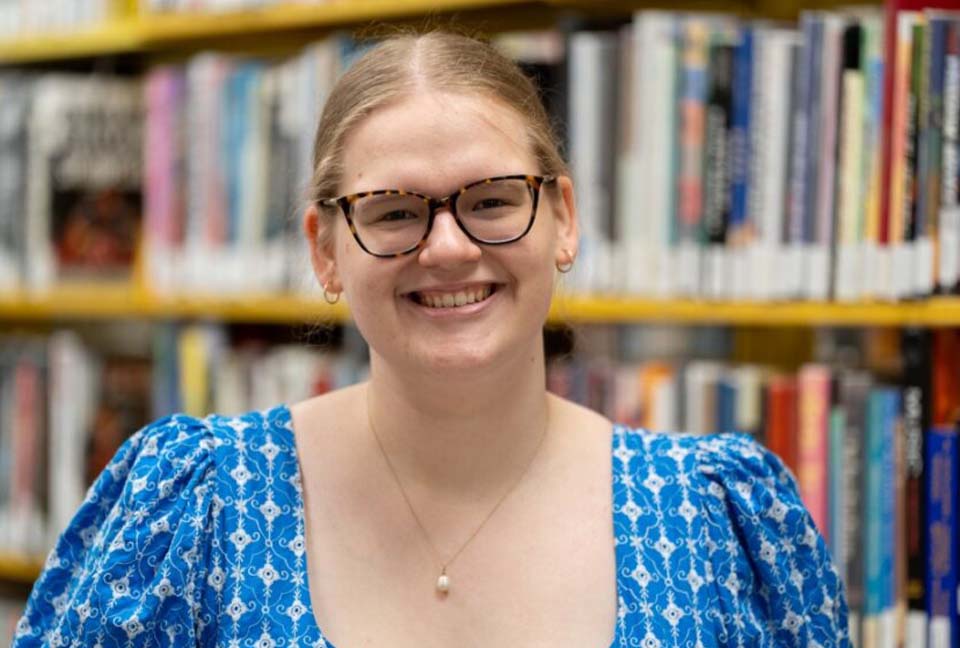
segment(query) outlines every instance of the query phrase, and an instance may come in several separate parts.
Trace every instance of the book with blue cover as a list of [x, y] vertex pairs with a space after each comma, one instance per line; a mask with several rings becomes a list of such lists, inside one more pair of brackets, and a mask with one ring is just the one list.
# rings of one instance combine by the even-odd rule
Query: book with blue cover
[[958, 536], [960, 532], [958, 521], [958, 467], [960, 463], [960, 452], [956, 425], [935, 425], [929, 429], [927, 448], [928, 481], [927, 504], [929, 519], [929, 540], [927, 570], [927, 581], [929, 625], [929, 645], [933, 647], [956, 648], [960, 643], [960, 630], [957, 623], [958, 561]]

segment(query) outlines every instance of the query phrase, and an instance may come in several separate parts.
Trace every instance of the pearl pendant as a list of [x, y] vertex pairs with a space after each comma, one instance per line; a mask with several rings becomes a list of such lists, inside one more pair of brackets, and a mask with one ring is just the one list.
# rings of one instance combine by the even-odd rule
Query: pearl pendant
[[445, 594], [449, 591], [449, 586], [450, 584], [449, 577], [446, 575], [445, 568], [438, 578], [436, 586], [439, 592]]

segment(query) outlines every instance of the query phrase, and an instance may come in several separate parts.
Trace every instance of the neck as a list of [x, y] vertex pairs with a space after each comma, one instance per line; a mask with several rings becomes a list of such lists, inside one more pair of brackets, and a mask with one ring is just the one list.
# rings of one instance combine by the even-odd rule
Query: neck
[[436, 373], [418, 372], [413, 380], [408, 372], [397, 372], [384, 360], [374, 355], [371, 359], [371, 375], [367, 390], [369, 416], [385, 452], [409, 493], [418, 490], [442, 494], [461, 501], [467, 497], [480, 502], [493, 498], [518, 479], [537, 450], [548, 421], [543, 349], [536, 345], [536, 352], [507, 361], [503, 366], [481, 371], [462, 371], [453, 376], [448, 372]]

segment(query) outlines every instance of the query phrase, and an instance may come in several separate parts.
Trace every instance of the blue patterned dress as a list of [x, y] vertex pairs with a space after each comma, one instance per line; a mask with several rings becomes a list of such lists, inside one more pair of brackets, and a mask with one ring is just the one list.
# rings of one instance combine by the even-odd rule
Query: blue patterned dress
[[[290, 411], [284, 406], [236, 417], [209, 416], [203, 420], [176, 414], [148, 425], [127, 441], [89, 491], [84, 503], [50, 555], [18, 625], [12, 646], [83, 646], [120, 647], [201, 645], [234, 647], [329, 646], [315, 620], [308, 591], [301, 489]], [[745, 435], [698, 436], [653, 434], [617, 426], [612, 437], [613, 501], [619, 611], [613, 648], [671, 646], [847, 646], [847, 611], [840, 582], [822, 539], [798, 497], [794, 481], [779, 460]]]

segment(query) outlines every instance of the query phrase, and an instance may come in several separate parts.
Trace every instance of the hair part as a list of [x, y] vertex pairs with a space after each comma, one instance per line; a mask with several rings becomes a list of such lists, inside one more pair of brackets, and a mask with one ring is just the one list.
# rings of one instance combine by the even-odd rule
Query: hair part
[[[530, 148], [540, 167], [539, 172], [548, 175], [570, 175], [548, 115], [539, 97], [536, 86], [515, 63], [489, 43], [447, 31], [438, 30], [422, 34], [406, 34], [388, 37], [359, 58], [334, 85], [323, 108], [314, 144], [313, 173], [308, 195], [312, 203], [339, 195], [343, 172], [343, 148], [347, 135], [373, 112], [422, 90], [434, 88], [489, 98], [513, 110], [525, 124]], [[321, 214], [331, 209], [317, 205]]]

